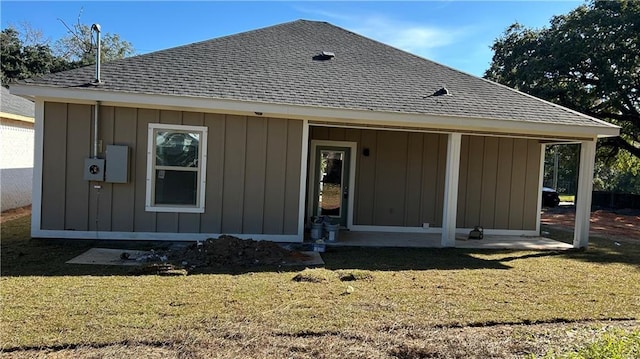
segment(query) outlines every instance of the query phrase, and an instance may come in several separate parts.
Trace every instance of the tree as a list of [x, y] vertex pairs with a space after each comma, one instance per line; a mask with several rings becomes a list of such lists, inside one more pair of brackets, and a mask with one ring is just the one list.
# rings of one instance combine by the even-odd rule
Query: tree
[[60, 71], [71, 68], [71, 65], [67, 63], [63, 60], [53, 55], [51, 48], [46, 43], [25, 45], [20, 37], [20, 33], [15, 28], [6, 28], [0, 34], [0, 55], [2, 59], [1, 65], [2, 73], [2, 84], [5, 85], [13, 81], [26, 78], [37, 75]]
[[[52, 49], [49, 40], [44, 40], [41, 32], [26, 24], [21, 25], [22, 33], [14, 27], [4, 28], [0, 34], [0, 51], [2, 75], [2, 85], [6, 85], [11, 82], [33, 76], [56, 72], [93, 64], [95, 60], [96, 41], [94, 35], [89, 26], [80, 23], [80, 15], [76, 24], [70, 27], [60, 20], [67, 27], [69, 34], [55, 42]], [[122, 58], [135, 54], [131, 43], [122, 39], [116, 34], [104, 33], [101, 37], [101, 57], [103, 61], [108, 61]]]
[[557, 144], [555, 145], [549, 145], [546, 147], [544, 167], [543, 178], [543, 184], [548, 187], [552, 187], [562, 194], [576, 194], [577, 184], [579, 149], [578, 145]]
[[580, 6], [566, 15], [552, 17], [549, 28], [529, 29], [517, 23], [508, 27], [502, 36], [495, 41], [492, 47], [494, 54], [490, 67], [485, 74], [486, 78], [620, 126], [621, 136], [600, 141], [599, 158], [606, 157], [611, 163], [620, 150], [626, 151], [637, 159], [640, 158], [640, 1], [632, 0], [608, 1], [594, 1]]
[[632, 156], [629, 152], [624, 151], [620, 151], [614, 160], [610, 161], [597, 161], [595, 167], [594, 190], [608, 191], [637, 194], [640, 194], [640, 159]]
[[[79, 15], [77, 23], [72, 26], [67, 25], [64, 21], [60, 20], [68, 30], [68, 35], [56, 41], [54, 48], [56, 55], [64, 59], [69, 62], [76, 63], [83, 65], [93, 64], [95, 60], [96, 37], [90, 26], [80, 23], [80, 17]], [[120, 38], [119, 34], [103, 33], [101, 36], [101, 58], [104, 62], [124, 58], [134, 54], [134, 49], [131, 43]]]

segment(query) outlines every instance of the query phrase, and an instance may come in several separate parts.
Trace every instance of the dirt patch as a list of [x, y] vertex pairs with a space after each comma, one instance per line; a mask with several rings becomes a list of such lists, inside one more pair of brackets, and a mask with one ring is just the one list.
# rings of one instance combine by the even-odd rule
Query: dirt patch
[[[146, 261], [150, 264], [146, 268], [156, 271], [165, 271], [183, 268], [189, 270], [208, 268], [240, 268], [264, 266], [273, 266], [290, 265], [307, 261], [311, 258], [298, 251], [287, 249], [273, 242], [267, 241], [258, 241], [250, 239], [242, 239], [227, 235], [223, 235], [218, 238], [211, 238], [191, 244], [185, 247], [153, 252]], [[158, 261], [164, 263], [164, 265], [158, 265]]]
[[[590, 222], [590, 231], [592, 235], [611, 239], [640, 241], [640, 211], [636, 210], [622, 210], [616, 211], [596, 210], [591, 213]], [[541, 215], [541, 223], [566, 230], [573, 230], [575, 223], [575, 208], [562, 206], [554, 208], [544, 208]]]
[[13, 209], [1, 212], [0, 217], [0, 224], [12, 220], [26, 216], [31, 214], [31, 205]]

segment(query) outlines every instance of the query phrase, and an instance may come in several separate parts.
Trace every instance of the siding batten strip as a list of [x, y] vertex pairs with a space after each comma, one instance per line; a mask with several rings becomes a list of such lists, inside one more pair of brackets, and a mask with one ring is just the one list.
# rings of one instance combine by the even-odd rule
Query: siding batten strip
[[284, 128], [284, 135], [283, 140], [285, 143], [285, 148], [283, 161], [285, 165], [285, 171], [283, 180], [284, 184], [284, 199], [283, 204], [281, 208], [282, 212], [281, 221], [281, 229], [282, 227], [281, 233], [284, 234], [286, 230], [286, 205], [287, 201], [286, 200], [288, 190], [288, 177], [287, 172], [288, 168], [287, 168], [289, 153], [289, 144], [288, 140], [290, 123], [287, 122]]

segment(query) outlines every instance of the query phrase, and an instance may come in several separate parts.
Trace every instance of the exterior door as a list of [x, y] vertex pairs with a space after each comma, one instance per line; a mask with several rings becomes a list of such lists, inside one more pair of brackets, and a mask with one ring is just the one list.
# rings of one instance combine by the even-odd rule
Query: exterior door
[[335, 223], [339, 222], [341, 226], [347, 226], [347, 218], [349, 202], [349, 169], [351, 151], [349, 147], [317, 146], [315, 156], [315, 161], [314, 212], [314, 216], [330, 216]]

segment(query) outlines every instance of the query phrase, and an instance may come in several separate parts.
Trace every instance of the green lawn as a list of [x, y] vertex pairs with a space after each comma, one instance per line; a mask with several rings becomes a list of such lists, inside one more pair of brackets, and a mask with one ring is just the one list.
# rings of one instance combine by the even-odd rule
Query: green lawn
[[[33, 356], [55, 352], [64, 357], [108, 356], [113, 357], [201, 357], [216, 353], [213, 357], [306, 357], [419, 358], [445, 352], [444, 357], [513, 357], [530, 353], [540, 356], [555, 350], [580, 350], [615, 329], [637, 340], [640, 327], [640, 245], [594, 239], [588, 251], [546, 252], [497, 250], [339, 248], [322, 254], [327, 266], [316, 269], [292, 268], [260, 268], [183, 276], [132, 275], [129, 267], [69, 265], [64, 262], [93, 246], [149, 249], [164, 244], [111, 242], [40, 240], [28, 240], [29, 217], [2, 224], [0, 342], [7, 356]], [[553, 230], [551, 235], [568, 236]], [[342, 281], [347, 276], [355, 281]]]

